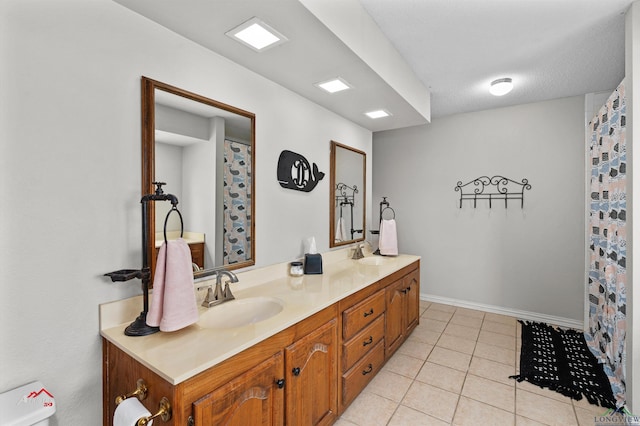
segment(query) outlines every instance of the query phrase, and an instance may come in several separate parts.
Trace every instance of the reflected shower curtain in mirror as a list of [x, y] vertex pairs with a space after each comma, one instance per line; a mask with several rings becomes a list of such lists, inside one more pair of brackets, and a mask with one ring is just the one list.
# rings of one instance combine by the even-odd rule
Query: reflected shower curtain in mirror
[[251, 214], [250, 208], [251, 202], [251, 163], [252, 159], [251, 146], [225, 139], [224, 148], [224, 187], [223, 191], [224, 211], [224, 243], [223, 248], [224, 252], [223, 263], [227, 265], [247, 260], [251, 253]]
[[622, 407], [625, 403], [625, 345], [626, 323], [626, 261], [627, 257], [626, 224], [627, 205], [626, 200], [627, 187], [626, 164], [626, 111], [624, 81], [613, 93], [589, 125], [587, 136], [591, 168], [590, 179], [589, 242], [589, 330], [585, 331], [585, 337], [591, 350], [602, 364], [611, 383], [617, 406]]

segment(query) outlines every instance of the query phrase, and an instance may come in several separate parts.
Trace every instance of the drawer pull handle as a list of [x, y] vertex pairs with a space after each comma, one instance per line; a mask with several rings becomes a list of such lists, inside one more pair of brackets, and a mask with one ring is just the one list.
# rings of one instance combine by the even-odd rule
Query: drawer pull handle
[[370, 363], [366, 369], [362, 371], [362, 375], [366, 375], [372, 372], [373, 370], [373, 365]]
[[372, 307], [368, 312], [364, 312], [364, 317], [369, 317], [367, 316], [373, 315], [374, 311]]
[[373, 338], [374, 337], [370, 336], [369, 337], [367, 340], [363, 341], [363, 346], [366, 346], [372, 343], [373, 342]]
[[276, 385], [277, 385], [279, 389], [281, 389], [283, 388], [285, 384], [285, 380], [283, 379], [279, 379], [276, 381]]
[[298, 367], [292, 369], [292, 372], [294, 376], [299, 376], [300, 374], [300, 368]]

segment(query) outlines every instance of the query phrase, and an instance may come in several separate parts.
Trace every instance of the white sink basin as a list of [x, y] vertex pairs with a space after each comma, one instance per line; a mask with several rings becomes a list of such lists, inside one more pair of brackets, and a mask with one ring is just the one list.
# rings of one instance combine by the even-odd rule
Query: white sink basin
[[367, 265], [379, 266], [387, 263], [391, 260], [386, 258], [378, 256], [372, 256], [368, 257], [365, 257], [357, 261], [361, 263]]
[[214, 328], [223, 329], [240, 327], [245, 325], [258, 323], [274, 316], [281, 312], [284, 306], [283, 302], [275, 298], [263, 297], [254, 297], [250, 298], [237, 299], [209, 308], [205, 313], [201, 314], [198, 324], [204, 328]]

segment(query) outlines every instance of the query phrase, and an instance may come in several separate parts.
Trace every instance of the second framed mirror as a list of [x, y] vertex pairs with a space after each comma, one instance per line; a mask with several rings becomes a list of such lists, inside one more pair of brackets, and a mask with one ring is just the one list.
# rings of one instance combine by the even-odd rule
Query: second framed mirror
[[330, 197], [330, 228], [329, 237], [330, 247], [334, 247], [363, 241], [365, 233], [366, 213], [366, 153], [335, 141], [331, 141], [330, 182], [331, 186]]

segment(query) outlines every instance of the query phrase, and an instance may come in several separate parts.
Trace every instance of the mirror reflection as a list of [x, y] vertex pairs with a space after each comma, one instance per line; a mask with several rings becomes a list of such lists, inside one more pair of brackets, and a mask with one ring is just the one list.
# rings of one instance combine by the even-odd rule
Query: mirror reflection
[[365, 197], [366, 153], [351, 147], [332, 141], [331, 146], [331, 188], [332, 188], [330, 208], [330, 247], [345, 245], [364, 240], [365, 225], [366, 221]]
[[[143, 77], [143, 193], [153, 192], [153, 182], [165, 182], [164, 192], [177, 196], [184, 223], [183, 237], [189, 245], [196, 275], [202, 275], [208, 270], [219, 267], [234, 269], [254, 264], [254, 222], [253, 218], [254, 180], [254, 115], [250, 113], [181, 89]], [[149, 235], [155, 236], [148, 251], [153, 272], [158, 249], [164, 240], [164, 222], [171, 207], [170, 203], [157, 202], [150, 208]], [[167, 223], [167, 239], [179, 238], [182, 231], [178, 215], [169, 215]]]

